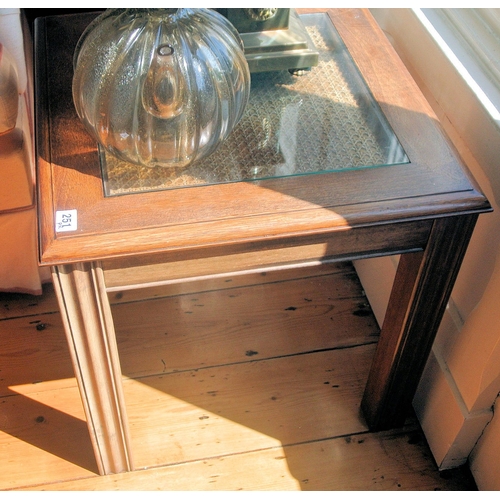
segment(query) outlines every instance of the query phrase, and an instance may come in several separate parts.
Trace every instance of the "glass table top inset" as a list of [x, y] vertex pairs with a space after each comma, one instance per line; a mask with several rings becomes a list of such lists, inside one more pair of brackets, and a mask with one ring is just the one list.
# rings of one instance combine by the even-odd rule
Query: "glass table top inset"
[[319, 64], [301, 76], [295, 76], [286, 71], [260, 73], [252, 74], [250, 99], [243, 117], [231, 134], [211, 156], [182, 170], [143, 167], [119, 160], [102, 150], [100, 156], [105, 195], [109, 196], [223, 183], [322, 173], [409, 163], [409, 159], [380, 108], [371, 94], [349, 53], [326, 14], [307, 14], [300, 16], [319, 54]]

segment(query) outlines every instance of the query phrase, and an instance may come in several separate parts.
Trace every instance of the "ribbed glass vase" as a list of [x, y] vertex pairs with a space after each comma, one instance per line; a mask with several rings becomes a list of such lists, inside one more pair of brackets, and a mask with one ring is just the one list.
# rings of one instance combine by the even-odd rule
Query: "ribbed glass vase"
[[111, 154], [126, 161], [151, 167], [169, 167], [182, 168], [211, 154], [230, 133], [241, 118], [249, 98], [250, 86], [250, 75], [241, 40], [236, 30], [225, 17], [210, 9], [108, 9], [91, 23], [78, 42], [74, 57], [73, 98], [78, 115], [94, 138]]

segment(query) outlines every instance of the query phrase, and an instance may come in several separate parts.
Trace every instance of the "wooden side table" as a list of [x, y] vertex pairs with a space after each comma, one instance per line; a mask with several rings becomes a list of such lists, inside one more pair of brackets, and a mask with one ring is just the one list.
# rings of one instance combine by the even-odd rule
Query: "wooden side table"
[[36, 27], [36, 93], [40, 262], [51, 269], [99, 469], [102, 474], [133, 470], [117, 346], [107, 292], [181, 281], [283, 268], [318, 265], [325, 262], [394, 254], [402, 254], [381, 334], [361, 407], [372, 431], [400, 425], [410, 404], [479, 214], [491, 208], [451, 145], [427, 102], [367, 10], [336, 9], [325, 11], [300, 11], [322, 52], [323, 62], [306, 76], [270, 75], [253, 76], [251, 106], [241, 126], [251, 128], [234, 134], [224, 149], [191, 171], [172, 175], [117, 163], [100, 153], [76, 116], [71, 97], [72, 54], [79, 35], [95, 15], [89, 14], [40, 18]]

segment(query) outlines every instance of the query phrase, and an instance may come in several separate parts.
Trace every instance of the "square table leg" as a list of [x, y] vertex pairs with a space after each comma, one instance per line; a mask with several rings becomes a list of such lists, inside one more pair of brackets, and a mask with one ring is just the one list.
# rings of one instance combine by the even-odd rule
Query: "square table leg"
[[113, 323], [110, 306], [105, 287], [102, 269], [98, 263], [78, 263], [55, 266], [52, 271], [54, 286], [58, 299], [74, 368], [82, 399], [99, 473], [106, 474], [133, 470], [127, 417], [123, 394], [121, 372]]
[[397, 427], [403, 424], [424, 368], [448, 301], [477, 219], [477, 213], [472, 215], [448, 217], [434, 221], [426, 248], [422, 252], [408, 253], [401, 256], [382, 329], [362, 402], [362, 410], [370, 429], [374, 431]]

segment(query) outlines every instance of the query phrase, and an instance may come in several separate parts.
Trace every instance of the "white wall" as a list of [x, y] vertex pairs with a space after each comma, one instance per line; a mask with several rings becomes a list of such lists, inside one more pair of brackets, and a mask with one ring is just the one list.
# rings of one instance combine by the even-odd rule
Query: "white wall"
[[[417, 9], [371, 9], [372, 13], [391, 41], [434, 109], [455, 145], [493, 206], [494, 213], [481, 215], [455, 286], [449, 306], [433, 347], [432, 352], [414, 401], [414, 407], [437, 463], [443, 469], [460, 465], [468, 460], [480, 490], [500, 490], [500, 414], [494, 416], [493, 407], [500, 389], [500, 261], [500, 126], [480, 99], [468, 74], [458, 67], [453, 55], [438, 37], [432, 36], [432, 27], [426, 27], [426, 22]], [[356, 262], [356, 267], [378, 320], [382, 321], [397, 261], [393, 257]]]

